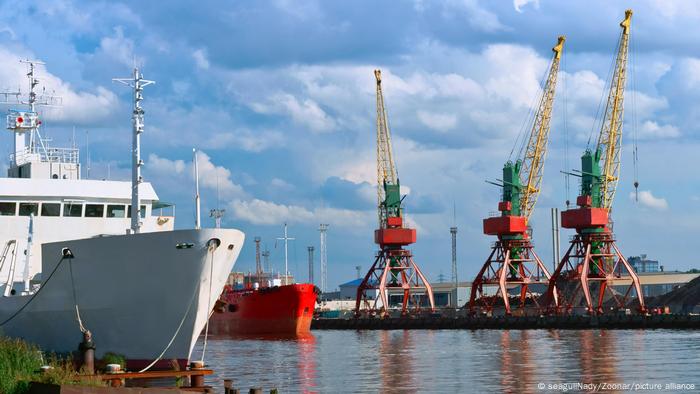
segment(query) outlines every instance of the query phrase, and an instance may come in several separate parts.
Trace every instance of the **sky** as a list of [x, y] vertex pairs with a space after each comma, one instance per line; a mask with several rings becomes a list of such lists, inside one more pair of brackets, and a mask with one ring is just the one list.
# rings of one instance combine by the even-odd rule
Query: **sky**
[[[328, 223], [328, 289], [355, 278], [358, 264], [366, 272], [374, 258], [373, 231], [376, 227], [375, 86], [372, 70], [381, 68], [397, 167], [404, 193], [408, 223], [418, 229], [418, 242], [411, 246], [416, 261], [431, 280], [451, 279], [451, 226], [458, 226], [458, 279], [470, 281], [488, 256], [493, 238], [482, 234], [482, 219], [498, 209], [499, 189], [484, 181], [499, 179], [503, 164], [519, 152], [517, 142], [535, 102], [558, 35], [566, 36], [541, 195], [530, 222], [538, 255], [551, 267], [552, 259], [550, 208], [565, 209], [566, 200], [575, 201], [579, 180], [572, 178], [567, 192], [563, 171], [578, 168], [581, 153], [598, 134], [596, 120], [626, 8], [634, 7], [623, 138], [621, 177], [612, 213], [619, 247], [626, 256], [646, 254], [672, 271], [700, 267], [693, 245], [700, 228], [700, 174], [695, 167], [700, 145], [700, 3], [692, 1], [479, 1], [475, 0], [319, 1], [248, 1], [150, 2], [135, 1], [2, 0], [0, 6], [0, 89], [26, 91], [26, 67], [18, 60], [29, 58], [47, 62], [39, 70], [45, 90], [64, 99], [61, 108], [43, 108], [43, 132], [55, 147], [77, 142], [85, 168], [89, 137], [90, 178], [130, 179], [131, 103], [129, 88], [113, 83], [111, 78], [128, 77], [136, 64], [154, 84], [145, 89], [144, 178], [155, 186], [161, 200], [176, 203], [176, 228], [194, 226], [192, 148], [198, 149], [204, 226], [214, 226], [207, 212], [216, 207], [226, 210], [222, 225], [243, 230], [248, 238], [235, 269], [245, 271], [255, 269], [253, 237], [260, 236], [276, 271], [284, 269], [283, 247], [279, 241], [286, 221], [290, 231], [289, 267], [299, 280], [307, 280], [307, 246], [315, 246], [316, 282], [319, 278], [319, 223]], [[7, 157], [12, 149], [10, 133], [0, 133], [0, 154]], [[562, 230], [562, 249], [573, 232]], [[640, 182], [638, 197], [634, 197], [634, 180]], [[631, 152], [638, 150], [636, 170]]]

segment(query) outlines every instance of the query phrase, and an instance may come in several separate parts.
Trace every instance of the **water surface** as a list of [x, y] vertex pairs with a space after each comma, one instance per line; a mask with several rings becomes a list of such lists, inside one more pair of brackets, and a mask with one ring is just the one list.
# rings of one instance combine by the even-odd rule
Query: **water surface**
[[[207, 378], [207, 384], [220, 389], [224, 378], [234, 379], [235, 385], [243, 392], [254, 386], [264, 387], [266, 393], [274, 386], [284, 393], [295, 392], [347, 393], [354, 392], [446, 392], [475, 393], [498, 392], [527, 393], [562, 392], [572, 386], [547, 388], [559, 383], [588, 384], [614, 384], [612, 391], [599, 387], [600, 392], [625, 392], [621, 384], [638, 385], [636, 390], [644, 392], [688, 392], [684, 390], [666, 390], [666, 384], [693, 384], [700, 393], [700, 332], [668, 330], [415, 330], [394, 330], [390, 331], [314, 331], [310, 336], [299, 338], [209, 338], [205, 361], [217, 374]], [[202, 350], [201, 337], [192, 358], [199, 358]], [[579, 392], [575, 387], [567, 392]]]

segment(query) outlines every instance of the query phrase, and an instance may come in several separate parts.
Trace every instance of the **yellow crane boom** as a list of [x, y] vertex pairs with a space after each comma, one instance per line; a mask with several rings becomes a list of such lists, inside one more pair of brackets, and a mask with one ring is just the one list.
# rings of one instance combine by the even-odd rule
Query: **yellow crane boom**
[[520, 170], [522, 187], [520, 203], [521, 210], [520, 214], [529, 219], [540, 193], [540, 187], [543, 175], [544, 165], [549, 137], [551, 117], [561, 56], [566, 36], [559, 36], [557, 44], [552, 48], [553, 58], [534, 119], [528, 142], [526, 146]]
[[[376, 69], [374, 73], [376, 80], [376, 107], [377, 112], [376, 129], [376, 135], [377, 143], [376, 147], [377, 167], [377, 182], [379, 222], [381, 228], [386, 227], [386, 213], [382, 206], [386, 205], [387, 197], [387, 186], [395, 186], [396, 192], [398, 192], [398, 180], [397, 171], [394, 163], [390, 129], [389, 126], [388, 115], [385, 107], [382, 86], [381, 70]], [[389, 188], [391, 192], [395, 188]]]
[[627, 68], [628, 50], [632, 10], [628, 9], [625, 13], [625, 19], [619, 24], [622, 28], [613, 76], [611, 82], [601, 129], [598, 139], [596, 153], [602, 161], [601, 184], [601, 206], [610, 209], [613, 201], [619, 178], [624, 106], [624, 96]]

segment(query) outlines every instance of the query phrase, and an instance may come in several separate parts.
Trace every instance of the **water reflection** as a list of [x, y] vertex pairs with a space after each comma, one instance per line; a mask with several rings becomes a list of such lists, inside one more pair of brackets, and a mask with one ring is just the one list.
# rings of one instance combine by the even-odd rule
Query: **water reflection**
[[581, 331], [580, 340], [580, 369], [582, 382], [589, 383], [603, 383], [618, 382], [618, 377], [616, 373], [617, 355], [614, 338], [618, 332], [603, 330], [587, 330]]
[[[493, 392], [538, 393], [538, 383], [619, 383], [642, 380], [661, 383], [698, 383], [696, 369], [700, 344], [700, 332], [661, 330], [646, 331], [598, 330], [479, 330], [411, 331], [398, 330], [394, 331], [317, 331], [305, 337], [277, 337], [265, 336], [209, 339], [205, 361], [216, 373], [206, 378], [207, 383], [221, 392], [223, 378], [233, 378], [235, 387], [245, 393], [252, 386], [263, 387], [265, 392], [277, 387], [283, 393], [316, 392]], [[201, 340], [192, 355], [198, 358], [201, 353]]]
[[318, 392], [318, 387], [316, 381], [316, 373], [317, 369], [316, 362], [316, 338], [310, 333], [306, 335], [297, 337], [296, 342], [298, 350], [297, 367], [301, 383], [301, 391], [305, 393], [313, 393]]
[[502, 392], [513, 392], [522, 393], [530, 391], [534, 387], [535, 369], [531, 360], [532, 356], [530, 350], [529, 331], [525, 330], [515, 330], [517, 331], [503, 330], [500, 335], [501, 356], [500, 359], [500, 386]]
[[412, 344], [412, 336], [410, 331], [406, 330], [400, 331], [379, 331], [379, 346], [380, 374], [382, 386], [382, 391], [387, 393], [398, 392], [413, 391], [415, 387], [415, 376], [413, 364], [414, 350]]

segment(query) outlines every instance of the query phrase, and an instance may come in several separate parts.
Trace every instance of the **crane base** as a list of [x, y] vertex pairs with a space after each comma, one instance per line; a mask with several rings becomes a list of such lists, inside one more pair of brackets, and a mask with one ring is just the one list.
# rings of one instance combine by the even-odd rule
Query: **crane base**
[[[532, 286], [540, 287], [539, 291], [543, 292], [549, 283], [550, 274], [535, 252], [529, 239], [500, 239], [493, 246], [492, 251], [473, 282], [468, 307], [471, 314], [493, 314], [495, 309], [502, 307], [504, 314], [511, 315], [513, 311], [509, 290], [517, 290], [517, 295], [513, 297], [519, 314], [524, 315], [531, 311], [534, 314], [540, 315], [542, 308], [539, 302], [537, 290], [533, 291]], [[484, 290], [484, 285], [498, 288], [493, 296], [485, 295]]]
[[401, 313], [406, 314], [412, 311], [420, 311], [420, 296], [425, 295], [428, 301], [431, 312], [435, 307], [432, 287], [415, 262], [409, 250], [384, 248], [378, 252], [375, 261], [359, 286], [357, 292], [355, 314], [359, 317], [363, 315], [375, 316], [376, 315], [385, 316], [390, 306], [388, 293], [390, 289], [400, 289], [402, 299], [401, 304]]
[[[550, 313], [567, 314], [575, 314], [583, 312], [590, 314], [597, 314], [612, 313], [629, 308], [630, 297], [637, 298], [638, 311], [642, 314], [646, 312], [639, 278], [632, 267], [618, 249], [612, 233], [605, 231], [597, 233], [580, 233], [575, 235], [568, 250], [551, 277], [545, 298]], [[622, 272], [624, 267], [630, 282], [622, 295], [611, 289], [612, 280], [623, 278]]]

